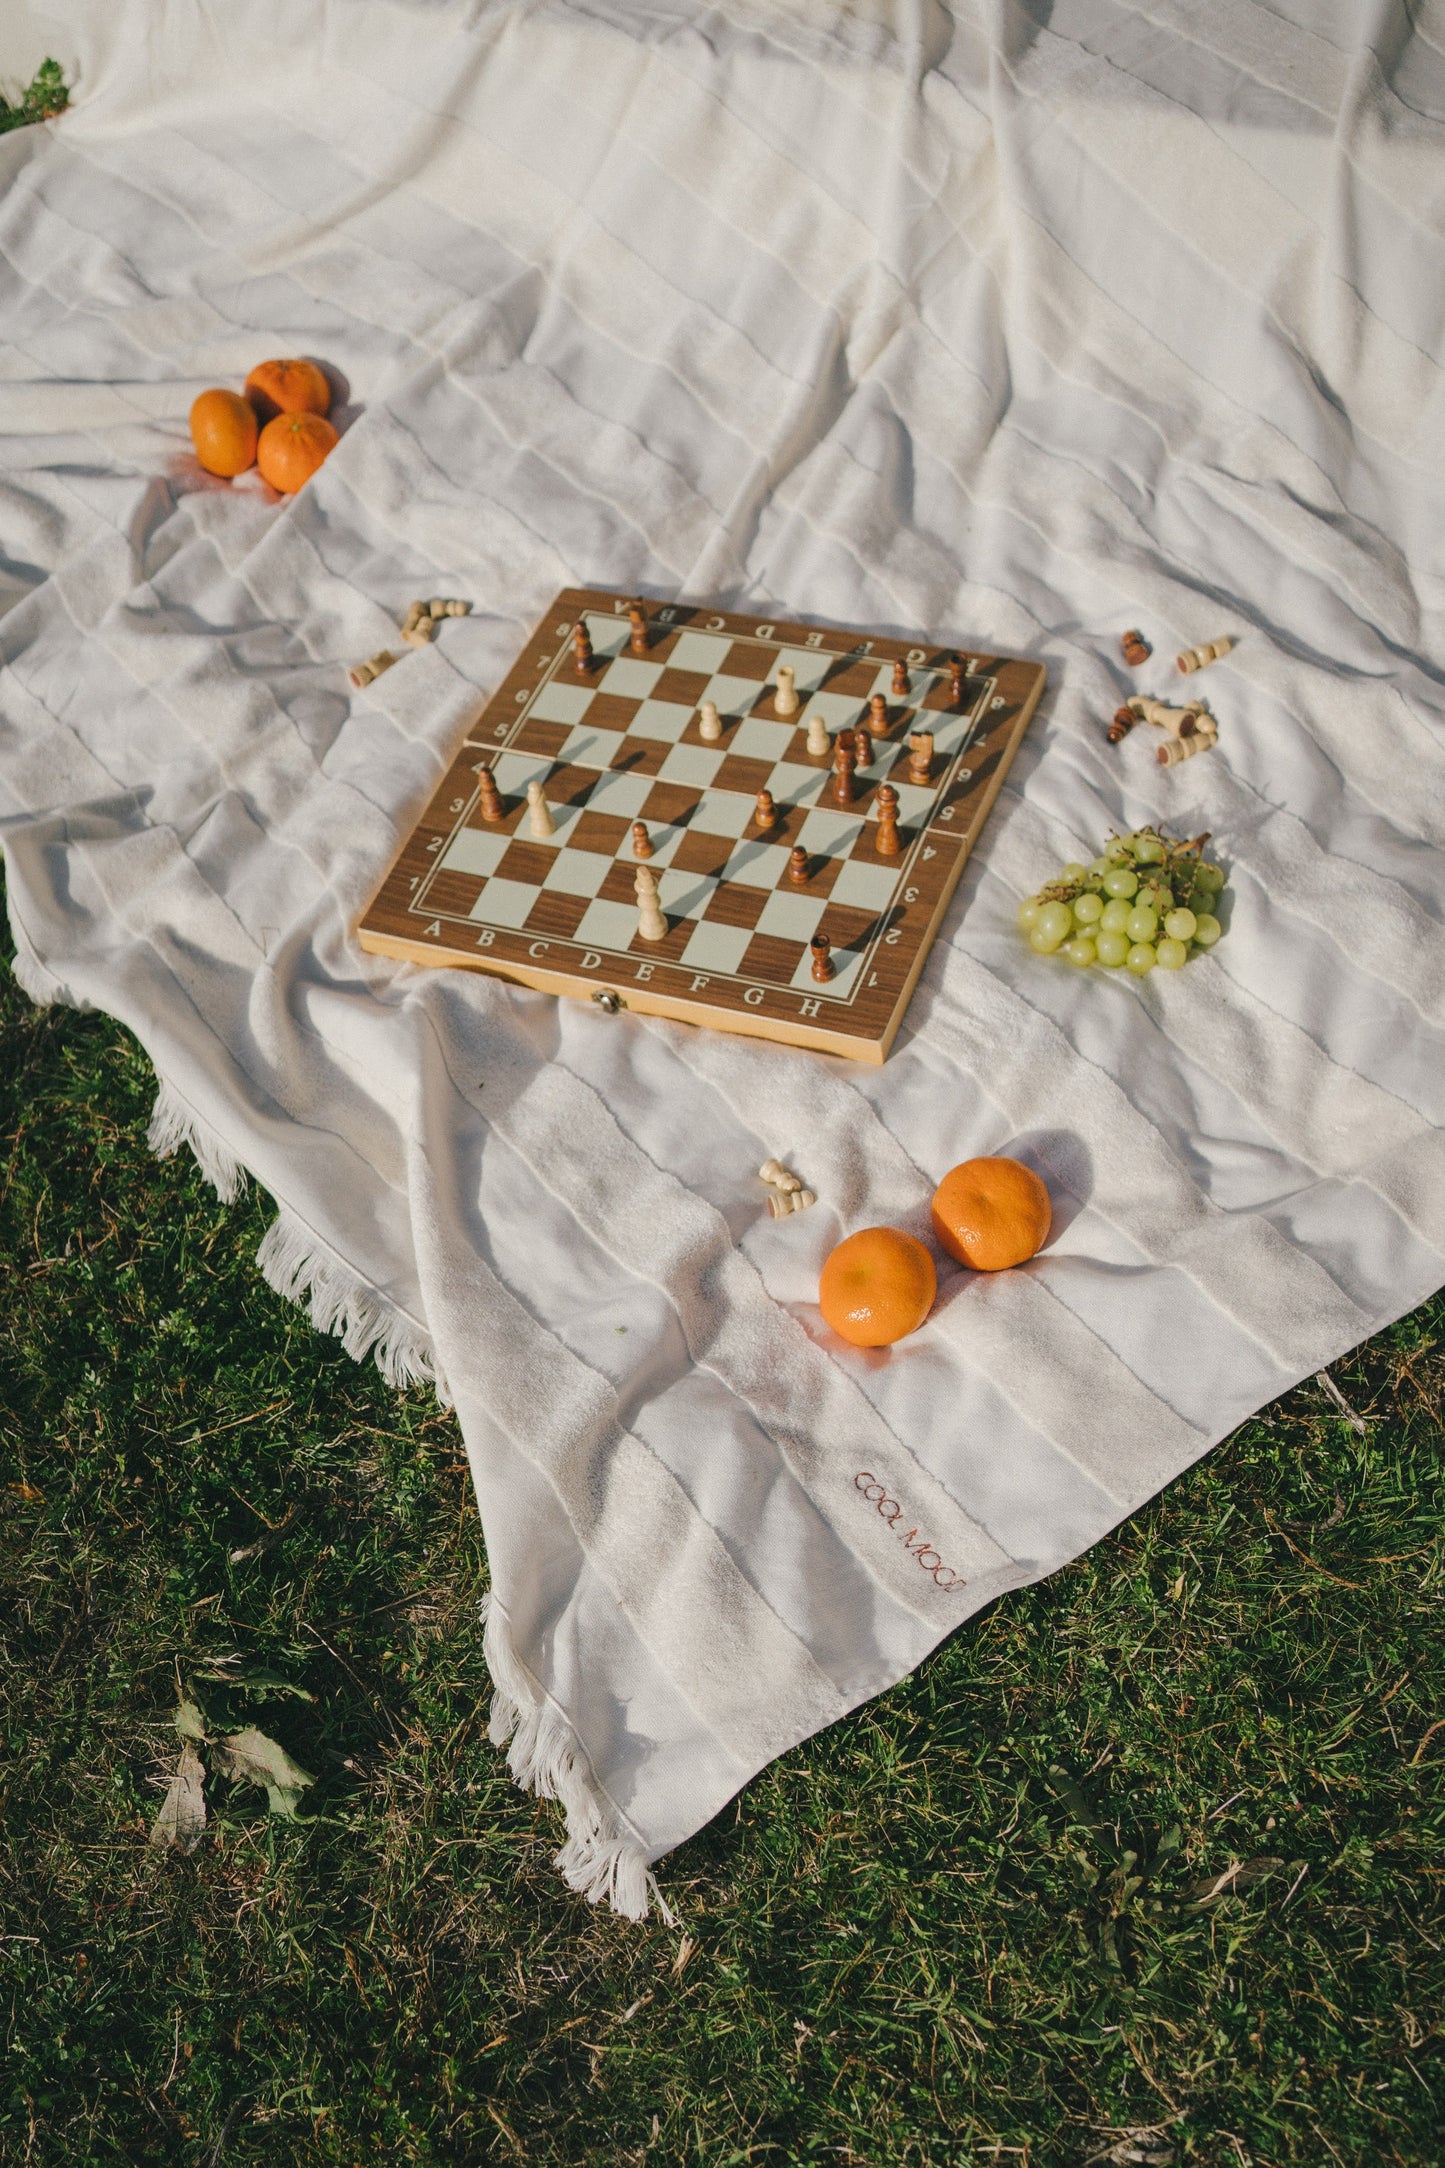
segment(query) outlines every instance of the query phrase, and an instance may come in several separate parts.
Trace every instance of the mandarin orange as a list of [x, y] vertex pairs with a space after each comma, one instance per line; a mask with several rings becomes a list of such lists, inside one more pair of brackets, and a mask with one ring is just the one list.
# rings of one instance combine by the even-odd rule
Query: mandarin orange
[[296, 493], [317, 470], [338, 440], [336, 429], [324, 417], [308, 412], [278, 414], [262, 428], [257, 446], [257, 464], [264, 479], [282, 493]]
[[1050, 1232], [1052, 1215], [1047, 1188], [1036, 1172], [1014, 1158], [984, 1155], [951, 1168], [939, 1184], [932, 1201], [932, 1226], [939, 1243], [958, 1261], [982, 1272], [1006, 1269], [1026, 1261], [1038, 1251]]
[[331, 388], [327, 377], [317, 364], [303, 358], [267, 360], [253, 368], [246, 380], [245, 393], [263, 423], [282, 413], [308, 412], [326, 417], [331, 406]]
[[825, 1321], [838, 1335], [858, 1346], [886, 1346], [919, 1328], [927, 1315], [936, 1294], [936, 1275], [932, 1257], [924, 1245], [906, 1232], [888, 1227], [872, 1227], [857, 1232], [836, 1246], [825, 1262], [820, 1279], [819, 1302]]
[[189, 414], [190, 429], [198, 461], [208, 472], [230, 478], [248, 469], [255, 462], [259, 429], [254, 411], [245, 399], [230, 390], [218, 388], [202, 392], [194, 401]]

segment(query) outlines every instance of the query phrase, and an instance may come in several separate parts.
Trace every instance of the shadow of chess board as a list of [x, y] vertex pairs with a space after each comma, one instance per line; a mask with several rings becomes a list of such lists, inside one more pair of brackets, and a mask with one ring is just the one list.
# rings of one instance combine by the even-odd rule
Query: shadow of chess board
[[[478, 968], [548, 991], [878, 1062], [884, 1060], [947, 904], [1044, 687], [1039, 664], [969, 653], [959, 702], [946, 665], [958, 651], [685, 606], [648, 604], [647, 654], [633, 652], [625, 597], [565, 589], [480, 717], [359, 924], [364, 949], [420, 963]], [[832, 760], [804, 750], [810, 714], [821, 713], [831, 736], [867, 720], [870, 695], [886, 697], [889, 727], [854, 778], [852, 803], [835, 803]], [[668, 934], [656, 942], [639, 938], [632, 826], [645, 822]], [[876, 791], [886, 779], [898, 793], [899, 856], [877, 852]], [[908, 734], [926, 728], [935, 735], [928, 785], [909, 781]], [[545, 841], [529, 833], [526, 785], [540, 780], [556, 829]], [[772, 707], [779, 663], [794, 667], [799, 712], [782, 721]], [[504, 804], [501, 822], [481, 817], [476, 768], [490, 766]], [[833, 978], [815, 981], [809, 940], [820, 931], [832, 943]], [[757, 834], [756, 794], [771, 791], [780, 820], [770, 835]], [[701, 739], [698, 708], [707, 699], [721, 711], [722, 742]], [[571, 636], [580, 618], [589, 631], [596, 665], [579, 668]], [[806, 886], [789, 880], [790, 850], [799, 843], [810, 856]], [[893, 692], [895, 662], [907, 666], [908, 697]]]

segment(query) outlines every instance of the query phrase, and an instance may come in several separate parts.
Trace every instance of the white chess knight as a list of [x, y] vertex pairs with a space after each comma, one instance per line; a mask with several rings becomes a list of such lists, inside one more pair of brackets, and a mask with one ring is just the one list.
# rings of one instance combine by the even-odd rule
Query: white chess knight
[[535, 838], [546, 838], [555, 834], [555, 822], [546, 803], [541, 782], [534, 779], [526, 785], [529, 833]]
[[655, 941], [664, 939], [668, 932], [668, 922], [660, 907], [657, 876], [650, 866], [643, 864], [636, 868], [634, 887], [639, 908], [638, 937], [644, 940]]
[[795, 687], [795, 671], [792, 665], [783, 663], [778, 666], [776, 677], [777, 681], [773, 704], [775, 713], [780, 717], [790, 717], [798, 712], [799, 702]]

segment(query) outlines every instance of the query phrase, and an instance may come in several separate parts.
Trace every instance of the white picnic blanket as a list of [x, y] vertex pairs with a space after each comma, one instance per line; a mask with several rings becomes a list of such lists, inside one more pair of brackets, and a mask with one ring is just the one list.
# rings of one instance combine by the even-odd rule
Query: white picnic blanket
[[[1445, 14], [1428, 0], [1008, 4], [461, 0], [51, 0], [44, 31], [76, 88], [65, 118], [0, 141], [1, 826], [22, 983], [121, 1018], [155, 1061], [158, 1149], [186, 1140], [227, 1195], [245, 1170], [278, 1204], [261, 1267], [352, 1349], [453, 1398], [474, 1471], [492, 1578], [493, 1727], [520, 1780], [565, 1801], [569, 1880], [640, 1915], [656, 1863], [777, 1755], [897, 1679], [983, 1603], [1070, 1560], [1266, 1401], [1418, 1302], [1445, 1278], [1442, 602]], [[1041, 657], [1052, 685], [882, 1070], [364, 957], [353, 924], [472, 717], [557, 589], [575, 581]], [[947, 1274], [926, 1328], [889, 1352], [848, 1350], [814, 1305], [820, 1263], [842, 1234], [879, 1221], [923, 1231], [936, 1177], [985, 1151], [1026, 1157], [1054, 1193], [1056, 1239], [1027, 1270]], [[1019, 897], [1122, 824], [1209, 831], [1230, 875], [1228, 935], [1213, 957], [1139, 983], [1034, 957], [1013, 925]], [[199, 475], [185, 425], [194, 394], [284, 353], [317, 354], [348, 380], [345, 436], [295, 501]], [[1166, 770], [1143, 732], [1110, 749], [1101, 727], [1126, 691], [1174, 688], [1173, 650], [1225, 632], [1239, 644], [1198, 683], [1220, 721], [1219, 749]], [[475, 613], [356, 695], [345, 676], [427, 594], [470, 597]], [[774, 1224], [754, 1171], [772, 1153], [800, 1170], [818, 1207]], [[1127, 672], [1117, 636], [1137, 624], [1156, 658]]]

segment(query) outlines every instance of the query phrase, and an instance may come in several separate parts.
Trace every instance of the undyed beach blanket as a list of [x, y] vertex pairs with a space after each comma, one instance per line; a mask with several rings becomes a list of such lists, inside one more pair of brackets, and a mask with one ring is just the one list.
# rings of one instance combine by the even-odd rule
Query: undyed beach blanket
[[[492, 1727], [520, 1781], [563, 1801], [569, 1881], [640, 1916], [658, 1862], [773, 1758], [900, 1677], [981, 1604], [1072, 1559], [1262, 1404], [1419, 1301], [1445, 1278], [1441, 521], [1445, 18], [1435, 5], [1146, 1], [647, 4], [57, 0], [44, 20], [76, 92], [64, 119], [1, 142], [0, 824], [22, 984], [119, 1017], [155, 1061], [157, 1150], [187, 1143], [226, 1197], [249, 1174], [277, 1203], [260, 1268], [351, 1349], [455, 1402], [491, 1561]], [[569, 581], [867, 627], [1045, 659], [1052, 683], [885, 1067], [876, 1070], [363, 956], [353, 925], [465, 729], [555, 591]], [[814, 1305], [820, 1262], [843, 1233], [880, 1221], [923, 1232], [936, 1177], [985, 1151], [1026, 1157], [1050, 1183], [1057, 1233], [1030, 1268], [992, 1277], [950, 1272], [920, 1334], [874, 1355], [833, 1340]], [[1035, 958], [1013, 927], [1019, 897], [1120, 825], [1209, 831], [1230, 875], [1228, 936], [1210, 959], [1140, 984]], [[293, 501], [205, 480], [190, 458], [185, 416], [195, 393], [283, 353], [317, 354], [346, 378], [348, 427], [323, 472]], [[1101, 727], [1129, 689], [1117, 635], [1138, 624], [1157, 651], [1233, 633], [1206, 684], [1220, 746], [1171, 770]], [[475, 613], [357, 695], [345, 675], [426, 594], [468, 596]], [[776, 1152], [819, 1193], [811, 1213], [773, 1224], [754, 1171]]]

